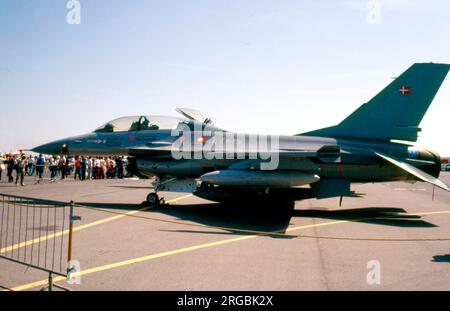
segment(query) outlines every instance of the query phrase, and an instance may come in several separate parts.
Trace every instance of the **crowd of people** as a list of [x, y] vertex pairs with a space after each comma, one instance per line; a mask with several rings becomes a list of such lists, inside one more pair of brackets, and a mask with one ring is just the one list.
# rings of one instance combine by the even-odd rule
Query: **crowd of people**
[[62, 180], [68, 178], [72, 175], [75, 180], [108, 179], [117, 178], [132, 177], [137, 174], [135, 159], [131, 157], [91, 157], [77, 156], [73, 157], [59, 156], [56, 155], [48, 157], [44, 157], [41, 153], [39, 156], [27, 155], [23, 153], [17, 154], [0, 154], [0, 182], [2, 179], [3, 171], [6, 171], [6, 176], [9, 183], [13, 183], [24, 186], [24, 176], [36, 176], [36, 182], [39, 183], [43, 181], [45, 173], [48, 172], [50, 176], [50, 182], [55, 182], [58, 178]]

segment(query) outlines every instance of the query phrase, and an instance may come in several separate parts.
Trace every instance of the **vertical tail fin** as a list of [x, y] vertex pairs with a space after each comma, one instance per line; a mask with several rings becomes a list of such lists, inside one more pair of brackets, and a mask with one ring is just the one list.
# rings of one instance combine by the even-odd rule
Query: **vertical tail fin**
[[340, 138], [361, 138], [368, 139], [389, 140], [394, 139], [412, 141], [416, 141], [420, 130], [419, 125], [424, 115], [429, 107], [450, 69], [450, 65], [446, 64], [422, 63], [416, 63], [368, 102], [361, 106], [338, 125], [305, 133], [300, 135], [313, 136], [324, 136]]

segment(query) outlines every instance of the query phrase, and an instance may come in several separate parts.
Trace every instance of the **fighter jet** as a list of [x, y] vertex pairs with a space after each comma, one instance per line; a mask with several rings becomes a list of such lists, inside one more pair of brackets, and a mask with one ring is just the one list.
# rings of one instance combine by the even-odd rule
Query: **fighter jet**
[[364, 104], [337, 125], [291, 136], [275, 136], [238, 134], [216, 127], [209, 117], [193, 109], [178, 108], [183, 118], [159, 116], [139, 116], [123, 117], [107, 122], [91, 133], [63, 139], [36, 147], [33, 151], [46, 154], [62, 154], [100, 156], [130, 156], [135, 158], [140, 174], [155, 177], [152, 192], [145, 198], [150, 205], [157, 205], [162, 201], [157, 194], [162, 191], [192, 192], [195, 196], [219, 202], [259, 200], [264, 202], [293, 201], [312, 198], [322, 199], [326, 198], [359, 196], [351, 190], [351, 183], [370, 183], [396, 181], [417, 182], [426, 182], [449, 192], [448, 187], [438, 179], [441, 165], [440, 156], [435, 152], [415, 146], [420, 130], [419, 125], [450, 69], [449, 64], [415, 63], [368, 102]]

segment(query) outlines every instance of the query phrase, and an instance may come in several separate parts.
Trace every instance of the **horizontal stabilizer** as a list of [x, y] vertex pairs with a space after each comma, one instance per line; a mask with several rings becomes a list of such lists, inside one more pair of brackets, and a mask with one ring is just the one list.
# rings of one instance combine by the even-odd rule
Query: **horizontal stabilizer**
[[373, 151], [376, 155], [380, 157], [394, 165], [400, 168], [421, 180], [425, 182], [427, 182], [447, 191], [450, 191], [450, 190], [442, 181], [438, 179], [407, 163], [399, 161], [378, 152], [374, 151]]

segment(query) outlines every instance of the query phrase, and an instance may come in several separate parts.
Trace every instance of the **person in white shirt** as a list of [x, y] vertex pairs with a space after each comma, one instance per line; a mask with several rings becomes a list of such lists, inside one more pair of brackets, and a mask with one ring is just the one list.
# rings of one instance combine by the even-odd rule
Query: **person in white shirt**
[[33, 176], [35, 168], [35, 160], [33, 156], [31, 155], [29, 155], [28, 159], [27, 168], [27, 172], [28, 176]]
[[58, 166], [58, 162], [59, 162], [56, 156], [54, 156], [50, 158], [48, 164], [49, 162], [49, 169], [51, 174], [50, 179], [51, 182], [55, 182], [56, 181]]
[[0, 154], [0, 182], [2, 179], [2, 173], [5, 168], [4, 165], [4, 161], [5, 159], [3, 155], [4, 154]]
[[87, 178], [88, 180], [92, 179], [93, 169], [93, 161], [91, 157], [88, 157], [87, 162]]

